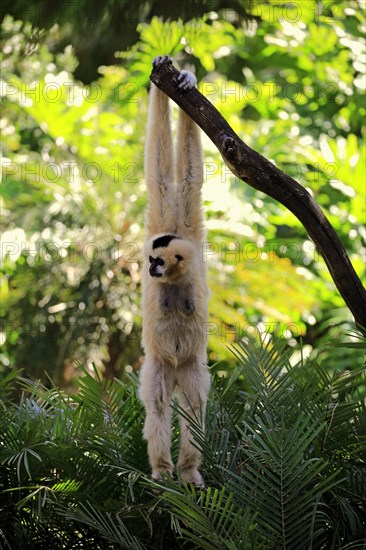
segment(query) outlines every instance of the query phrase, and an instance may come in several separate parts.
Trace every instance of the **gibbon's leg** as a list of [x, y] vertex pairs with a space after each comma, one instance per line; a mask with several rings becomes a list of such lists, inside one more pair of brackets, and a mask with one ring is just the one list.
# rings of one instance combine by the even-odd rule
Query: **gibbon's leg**
[[[191, 416], [194, 422], [198, 422], [204, 430], [205, 413], [207, 400], [210, 384], [210, 376], [205, 361], [198, 361], [190, 366], [186, 365], [178, 367], [177, 376], [177, 381], [179, 389], [179, 403], [181, 408], [185, 411], [187, 415]], [[187, 483], [191, 482], [198, 486], [203, 487], [203, 482], [202, 477], [198, 470], [201, 454], [198, 448], [191, 443], [193, 436], [189, 428], [189, 422], [182, 416], [180, 417], [181, 431], [181, 437], [180, 450], [177, 468], [182, 479]]]
[[[170, 123], [169, 98], [153, 84], [150, 91], [145, 153], [145, 177], [148, 193], [148, 205], [146, 219], [147, 238], [157, 233], [173, 233], [176, 228], [176, 214], [173, 160], [173, 150]], [[153, 65], [158, 68], [165, 63], [172, 63], [172, 59], [167, 56], [154, 58]]]
[[[200, 242], [204, 237], [201, 203], [201, 189], [203, 182], [203, 155], [199, 128], [190, 117], [181, 110], [179, 111], [178, 132], [176, 155], [177, 206], [178, 218], [178, 232], [184, 237], [192, 238]], [[194, 75], [187, 71], [182, 71], [179, 77], [182, 89], [193, 88], [196, 84], [196, 79]]]
[[144, 428], [144, 436], [148, 444], [148, 451], [149, 459], [152, 470], [152, 478], [159, 480], [163, 472], [168, 472], [172, 473], [174, 468], [171, 458], [170, 452], [171, 444], [171, 401], [175, 383], [175, 370], [170, 366], [164, 365], [157, 360], [147, 357], [141, 371], [140, 388], [140, 395], [143, 401], [146, 411], [146, 416]]

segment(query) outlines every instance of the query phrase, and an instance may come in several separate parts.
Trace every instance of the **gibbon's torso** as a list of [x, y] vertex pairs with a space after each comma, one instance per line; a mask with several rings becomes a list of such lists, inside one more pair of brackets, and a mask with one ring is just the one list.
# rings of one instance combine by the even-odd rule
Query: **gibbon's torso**
[[205, 277], [206, 267], [197, 251], [191, 270], [183, 277], [174, 283], [162, 282], [150, 276], [147, 261], [143, 267], [143, 314], [144, 318], [143, 335], [143, 346], [146, 352], [155, 352], [173, 367], [188, 362], [199, 353], [205, 356], [207, 323], [207, 306], [208, 290]]

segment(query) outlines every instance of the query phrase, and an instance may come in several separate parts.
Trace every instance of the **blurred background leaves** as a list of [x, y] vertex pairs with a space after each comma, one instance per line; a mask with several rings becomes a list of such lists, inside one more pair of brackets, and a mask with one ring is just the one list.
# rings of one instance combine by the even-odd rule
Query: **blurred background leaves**
[[[151, 59], [164, 52], [174, 56], [176, 63], [194, 65], [201, 89], [245, 141], [311, 190], [337, 231], [360, 277], [364, 277], [365, 243], [365, 92], [366, 82], [364, 29], [365, 21], [361, 0], [335, 3], [229, 2], [186, 2], [179, 18], [170, 2], [100, 3], [94, 13], [85, 2], [70, 3], [71, 13], [45, 2], [3, 4], [2, 41], [2, 237], [0, 373], [21, 367], [31, 375], [45, 379], [46, 371], [56, 383], [69, 385], [78, 371], [77, 363], [96, 366], [105, 376], [122, 378], [141, 364], [140, 333], [140, 254], [146, 198], [143, 176], [143, 152]], [[301, 338], [310, 353], [339, 325], [351, 326], [352, 320], [322, 260], [297, 219], [276, 202], [236, 179], [223, 164], [213, 145], [205, 136], [204, 197], [208, 234], [203, 253], [208, 264], [211, 291], [210, 320], [207, 328], [210, 364], [221, 361], [224, 369], [234, 362], [226, 344], [270, 330], [287, 339], [293, 347]], [[358, 368], [361, 364], [360, 351], [340, 347], [338, 369]]]

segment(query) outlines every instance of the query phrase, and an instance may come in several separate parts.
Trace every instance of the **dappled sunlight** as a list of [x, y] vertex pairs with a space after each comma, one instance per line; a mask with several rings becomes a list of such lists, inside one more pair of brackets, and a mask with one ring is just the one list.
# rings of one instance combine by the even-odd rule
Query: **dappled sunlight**
[[[358, 8], [348, 13], [340, 7], [337, 19], [325, 8], [316, 13], [308, 7], [257, 5], [252, 9], [259, 19], [249, 23], [245, 37], [233, 14], [224, 19], [214, 11], [203, 21], [161, 23], [157, 18], [139, 27], [139, 39], [132, 52], [118, 52], [119, 65], [102, 64], [95, 80], [86, 85], [73, 76], [77, 62], [73, 46], [57, 50], [62, 31], [60, 26], [52, 27], [41, 41], [28, 24], [23, 27], [9, 18], [4, 19], [2, 94], [4, 108], [0, 122], [3, 138], [3, 229], [1, 245], [3, 272], [1, 283], [4, 294], [2, 362], [5, 373], [11, 364], [24, 366], [38, 376], [51, 368], [48, 350], [51, 344], [61, 381], [64, 367], [71, 382], [74, 361], [97, 361], [102, 372], [124, 377], [126, 363], [137, 370], [141, 362], [140, 339], [140, 253], [144, 230], [145, 184], [142, 176], [148, 81], [152, 56], [163, 51], [190, 52], [190, 63], [195, 65], [201, 91], [218, 109], [243, 140], [305, 186], [329, 217], [359, 273], [363, 273], [365, 197], [365, 147], [361, 144], [363, 107], [361, 94], [363, 78], [361, 27], [364, 23]], [[210, 359], [233, 362], [224, 340], [241, 341], [247, 326], [268, 325], [289, 341], [309, 337], [314, 347], [323, 317], [343, 305], [324, 262], [296, 218], [273, 200], [240, 181], [226, 167], [212, 142], [203, 134], [205, 156], [203, 198], [208, 237], [202, 252], [208, 265], [211, 293], [208, 338]], [[342, 321], [351, 322], [351, 316], [342, 308]]]
[[[177, 417], [187, 418], [189, 440], [202, 456], [200, 467], [205, 488], [185, 483], [178, 470], [157, 480], [151, 478], [143, 431], [144, 411], [138, 388], [141, 367], [145, 361], [141, 345], [141, 262], [145, 230], [146, 186], [143, 173], [150, 72], [155, 55], [172, 55], [175, 67], [195, 70], [199, 91], [213, 104], [244, 143], [307, 189], [311, 203], [299, 200], [299, 209], [318, 204], [328, 218], [360, 278], [364, 280], [366, 251], [365, 40], [366, 19], [362, 0], [321, 1], [157, 2], [150, 0], [62, 3], [7, 1], [2, 30], [1, 116], [0, 353], [0, 548], [60, 548], [111, 549], [307, 550], [364, 548], [366, 527], [365, 488], [365, 333], [357, 328], [325, 262], [297, 216], [262, 191], [271, 171], [244, 147], [240, 173], [250, 171], [252, 187], [235, 176], [225, 164], [213, 142], [201, 131], [204, 152], [202, 204], [207, 232], [200, 252], [209, 279], [209, 317], [198, 329], [212, 381], [204, 429], [199, 418], [180, 408], [175, 395], [171, 401], [171, 431], [166, 435], [176, 465], [182, 428]], [[174, 139], [177, 132], [178, 106], [171, 103]], [[155, 415], [160, 416], [163, 390], [154, 401]], [[217, 139], [230, 146], [222, 133]]]

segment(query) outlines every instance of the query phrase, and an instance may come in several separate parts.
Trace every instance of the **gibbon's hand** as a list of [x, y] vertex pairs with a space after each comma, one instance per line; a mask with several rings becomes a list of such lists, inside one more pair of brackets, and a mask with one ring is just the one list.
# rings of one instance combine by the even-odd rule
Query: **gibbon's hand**
[[[180, 91], [186, 91], [191, 89], [197, 86], [197, 80], [194, 74], [190, 71], [186, 70], [182, 70], [177, 78], [178, 82], [177, 87]], [[158, 71], [161, 66], [165, 64], [171, 65], [173, 63], [173, 59], [167, 55], [162, 56], [158, 56], [154, 58], [152, 63], [154, 68]]]
[[154, 58], [152, 64], [154, 68], [158, 70], [160, 66], [161, 66], [164, 64], [171, 64], [173, 63], [173, 59], [167, 55], [163, 55], [165, 56], [158, 56]]
[[194, 74], [191, 72], [187, 70], [182, 70], [177, 79], [179, 83], [177, 86], [179, 90], [185, 90], [183, 91], [189, 90], [197, 86], [197, 80]]

